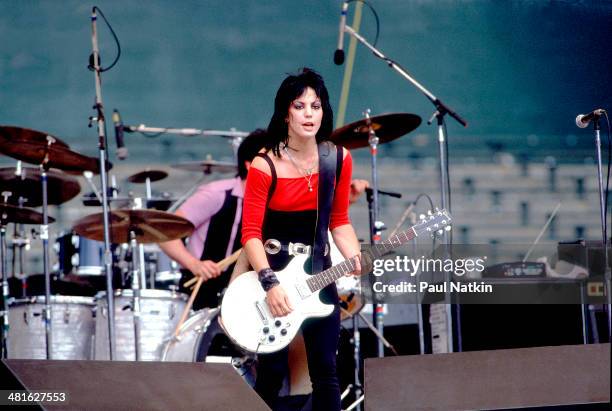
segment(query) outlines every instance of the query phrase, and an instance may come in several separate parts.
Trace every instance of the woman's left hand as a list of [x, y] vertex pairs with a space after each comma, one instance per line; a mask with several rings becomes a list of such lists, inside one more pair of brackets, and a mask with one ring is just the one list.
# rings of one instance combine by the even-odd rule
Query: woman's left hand
[[362, 274], [361, 259], [361, 253], [359, 253], [352, 257], [351, 260], [356, 268], [351, 272], [347, 273], [346, 276], [352, 276], [350, 275], [359, 276]]

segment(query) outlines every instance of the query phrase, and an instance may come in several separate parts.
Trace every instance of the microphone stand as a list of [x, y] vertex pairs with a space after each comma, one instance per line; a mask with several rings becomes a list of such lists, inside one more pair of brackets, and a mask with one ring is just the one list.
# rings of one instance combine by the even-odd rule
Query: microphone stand
[[607, 309], [608, 331], [609, 341], [611, 341], [612, 331], [612, 315], [611, 272], [609, 264], [607, 227], [605, 215], [606, 213], [606, 201], [604, 191], [602, 168], [601, 141], [600, 134], [600, 116], [595, 113], [593, 120], [593, 125], [597, 157], [597, 168], [600, 210], [602, 237], [602, 243], [604, 254], [604, 273], [605, 279], [604, 283], [606, 288], [605, 293], [607, 297]]
[[[441, 200], [441, 207], [451, 212], [447, 195], [448, 196], [450, 189], [447, 170], [448, 158], [448, 145], [444, 118], [447, 113], [466, 128], [468, 123], [416, 80], [408, 74], [405, 70], [392, 60], [388, 58], [380, 51], [372, 45], [349, 25], [345, 25], [345, 31], [356, 39], [371, 51], [377, 57], [384, 61], [387, 65], [398, 73], [407, 80], [429, 99], [436, 109], [428, 123], [430, 124], [434, 117], [437, 119], [440, 162], [440, 178]], [[447, 337], [447, 344], [449, 352], [453, 352], [453, 329], [452, 314], [450, 302], [450, 296], [448, 292], [445, 297], [446, 307]], [[450, 237], [446, 230], [442, 235], [442, 240], [445, 244], [449, 244]], [[448, 272], [446, 282], [451, 278]], [[457, 335], [460, 336], [460, 330], [457, 330]]]
[[96, 23], [97, 19], [97, 8], [93, 7], [91, 17], [92, 25], [92, 53], [93, 69], [95, 76], [95, 85], [96, 95], [94, 108], [97, 116], [90, 119], [96, 121], [98, 130], [99, 164], [100, 170], [103, 216], [104, 238], [104, 260], [106, 279], [106, 292], [108, 312], [109, 359], [112, 361], [115, 357], [115, 335], [113, 289], [112, 279], [113, 275], [112, 266], [112, 258], [110, 248], [109, 214], [110, 214], [108, 199], [108, 185], [106, 169], [106, 135], [105, 120], [103, 109], [101, 90], [101, 79], [100, 60], [98, 44]]

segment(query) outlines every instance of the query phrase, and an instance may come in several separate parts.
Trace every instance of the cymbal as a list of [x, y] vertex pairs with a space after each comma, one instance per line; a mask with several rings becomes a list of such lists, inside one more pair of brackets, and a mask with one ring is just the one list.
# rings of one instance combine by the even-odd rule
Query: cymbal
[[51, 137], [56, 141], [52, 144], [69, 148], [69, 145], [57, 137], [38, 131], [26, 128], [10, 126], [0, 126], [0, 140], [25, 141], [29, 141], [38, 143], [44, 145], [48, 143], [47, 137]]
[[164, 171], [160, 170], [145, 170], [132, 175], [127, 178], [128, 181], [134, 183], [145, 183], [148, 178], [152, 182], [158, 181], [164, 179], [168, 177], [168, 173]]
[[[379, 140], [379, 144], [386, 143], [398, 138], [414, 130], [420, 125], [422, 120], [418, 115], [406, 113], [390, 113], [370, 117], [371, 126]], [[337, 145], [350, 149], [360, 148], [369, 146], [369, 129], [366, 118], [346, 125], [333, 131], [329, 139]]]
[[[95, 173], [99, 173], [99, 163], [97, 158], [86, 156], [70, 150], [69, 146], [64, 142], [54, 137], [47, 134], [32, 130], [8, 126], [0, 126], [0, 152], [12, 157], [32, 164], [39, 165], [45, 162], [47, 168], [57, 168], [69, 172], [74, 172], [91, 171]], [[107, 161], [107, 169], [112, 168], [112, 164]], [[53, 143], [49, 146], [50, 141]]]
[[[193, 224], [187, 220], [174, 214], [156, 210], [138, 209], [121, 209], [110, 212], [110, 235], [112, 243], [127, 243], [131, 229], [135, 231], [137, 243], [159, 243], [182, 238], [190, 234], [194, 228]], [[97, 213], [85, 217], [79, 220], [72, 229], [76, 232], [87, 238], [99, 241], [104, 241], [103, 213]]]
[[233, 172], [237, 172], [238, 168], [236, 164], [229, 162], [224, 162], [213, 160], [205, 160], [203, 161], [185, 162], [171, 165], [171, 167], [183, 170], [189, 171], [202, 172], [205, 174], [210, 174], [213, 172], [226, 173]]
[[[34, 210], [27, 208], [22, 208], [6, 203], [0, 203], [0, 219], [3, 224], [9, 222], [23, 224], [43, 224], [43, 214]], [[48, 215], [48, 223], [52, 223], [56, 220]]]
[[[19, 205], [19, 196], [25, 199], [24, 204], [28, 207], [37, 207], [42, 205], [41, 172], [39, 168], [27, 167], [22, 167], [22, 176], [15, 176], [15, 167], [0, 168], [0, 193], [7, 191], [13, 193], [6, 200], [7, 204]], [[66, 202], [78, 195], [81, 189], [78, 180], [57, 170], [47, 170], [48, 191], [47, 200], [49, 205], [58, 205]]]

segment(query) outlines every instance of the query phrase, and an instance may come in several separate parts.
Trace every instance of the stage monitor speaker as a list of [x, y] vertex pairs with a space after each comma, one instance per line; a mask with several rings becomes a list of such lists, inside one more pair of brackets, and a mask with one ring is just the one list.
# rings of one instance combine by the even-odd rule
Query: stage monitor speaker
[[561, 406], [577, 407], [586, 404], [601, 404], [606, 407], [610, 401], [610, 344], [595, 344], [589, 345], [525, 348], [518, 349], [377, 358], [365, 360], [365, 410], [471, 410]]
[[50, 410], [140, 410], [146, 411], [161, 410], [269, 410], [267, 406], [236, 372], [230, 364], [143, 362], [47, 360], [2, 360], [3, 365], [19, 382], [27, 391], [46, 391], [65, 392], [67, 396], [67, 403], [47, 403], [42, 406]]

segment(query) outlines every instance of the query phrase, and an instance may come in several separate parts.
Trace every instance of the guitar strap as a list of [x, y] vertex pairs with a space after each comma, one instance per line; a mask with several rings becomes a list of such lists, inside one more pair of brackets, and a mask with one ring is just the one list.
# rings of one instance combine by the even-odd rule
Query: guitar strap
[[331, 210], [335, 193], [336, 173], [340, 169], [342, 161], [340, 161], [342, 150], [337, 150], [333, 143], [327, 141], [318, 144], [319, 164], [319, 180], [318, 203], [318, 211], [317, 224], [315, 230], [315, 234], [312, 263], [312, 273], [317, 273], [325, 269], [326, 255], [325, 250], [328, 245], [328, 233]]

